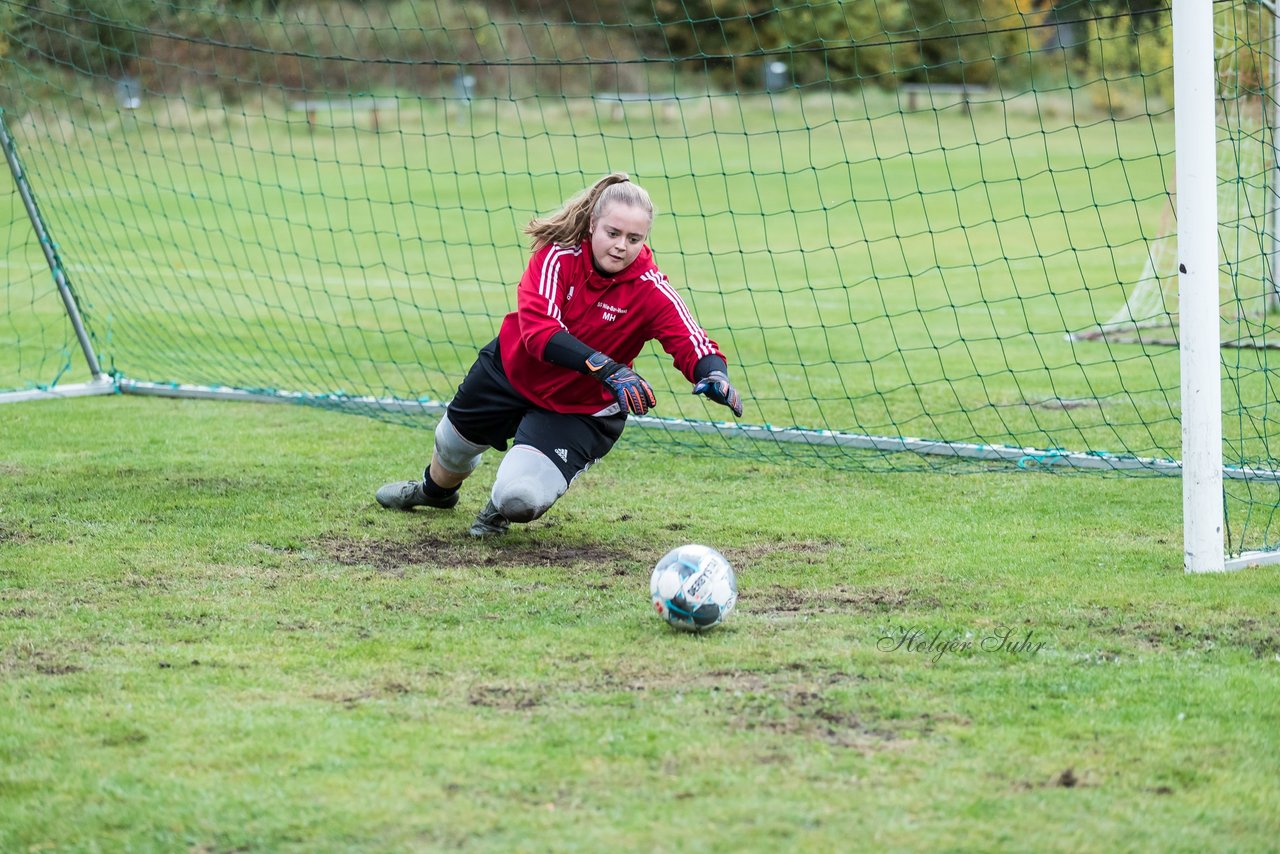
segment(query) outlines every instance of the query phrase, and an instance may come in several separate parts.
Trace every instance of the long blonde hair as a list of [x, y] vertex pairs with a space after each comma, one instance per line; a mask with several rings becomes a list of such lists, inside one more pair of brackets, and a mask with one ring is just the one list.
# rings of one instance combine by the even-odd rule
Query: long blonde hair
[[532, 250], [536, 251], [550, 245], [576, 245], [584, 240], [590, 232], [592, 223], [598, 219], [609, 205], [617, 203], [638, 207], [647, 212], [652, 223], [654, 208], [649, 195], [642, 187], [631, 182], [627, 173], [615, 172], [604, 177], [567, 201], [558, 213], [532, 220], [525, 228], [525, 233], [531, 236]]

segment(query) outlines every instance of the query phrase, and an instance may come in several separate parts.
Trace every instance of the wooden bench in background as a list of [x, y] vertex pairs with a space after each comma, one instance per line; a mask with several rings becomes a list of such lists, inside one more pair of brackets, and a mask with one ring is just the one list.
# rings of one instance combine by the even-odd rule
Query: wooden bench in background
[[621, 92], [595, 94], [596, 101], [611, 105], [611, 114], [614, 121], [621, 121], [624, 117], [624, 106], [628, 103], [647, 103], [661, 106], [662, 117], [666, 119], [675, 119], [678, 114], [678, 102], [682, 96], [675, 93]]
[[926, 106], [932, 109], [939, 109], [959, 105], [964, 113], [968, 114], [974, 97], [980, 98], [989, 92], [989, 87], [964, 84], [950, 84], [942, 83], [928, 84], [906, 83], [899, 87], [899, 103], [901, 108], [904, 94], [906, 103], [904, 108], [908, 111], [917, 111], [923, 98]]
[[370, 127], [374, 130], [378, 130], [380, 125], [380, 112], [393, 111], [397, 108], [399, 101], [394, 98], [355, 97], [351, 98], [295, 100], [288, 106], [291, 111], [305, 113], [309, 128], [314, 128], [318, 115], [350, 114], [354, 117], [358, 115], [368, 114]]

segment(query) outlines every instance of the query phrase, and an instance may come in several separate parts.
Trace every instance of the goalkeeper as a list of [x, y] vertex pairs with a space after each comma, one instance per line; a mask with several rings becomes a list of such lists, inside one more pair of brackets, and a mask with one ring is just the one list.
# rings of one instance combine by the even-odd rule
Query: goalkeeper
[[419, 506], [450, 508], [458, 503], [458, 490], [488, 448], [504, 451], [513, 444], [499, 466], [489, 500], [469, 530], [474, 537], [505, 533], [511, 522], [525, 523], [540, 517], [564, 494], [575, 477], [608, 453], [621, 434], [628, 414], [643, 415], [658, 403], [651, 386], [630, 367], [646, 342], [657, 339], [694, 390], [741, 416], [741, 398], [728, 379], [725, 358], [657, 267], [646, 241], [653, 221], [653, 205], [647, 192], [622, 173], [612, 173], [568, 201], [557, 214], [532, 221], [525, 230], [532, 238], [533, 254], [517, 290], [517, 309], [504, 318], [497, 338], [483, 347], [435, 430], [434, 450], [423, 480], [390, 483], [377, 490], [376, 499], [384, 507], [406, 510]]

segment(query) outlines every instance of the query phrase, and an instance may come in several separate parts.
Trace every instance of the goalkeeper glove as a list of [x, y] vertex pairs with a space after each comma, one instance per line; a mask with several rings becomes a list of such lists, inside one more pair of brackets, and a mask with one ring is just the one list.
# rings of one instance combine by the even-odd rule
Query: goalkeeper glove
[[593, 376], [604, 384], [614, 396], [623, 411], [638, 415], [643, 415], [656, 405], [656, 398], [650, 385], [630, 368], [599, 352], [594, 352], [587, 360], [587, 366]]
[[729, 408], [739, 418], [743, 413], [743, 406], [739, 392], [733, 387], [724, 371], [713, 371], [694, 386], [693, 393], [705, 395], [710, 399]]

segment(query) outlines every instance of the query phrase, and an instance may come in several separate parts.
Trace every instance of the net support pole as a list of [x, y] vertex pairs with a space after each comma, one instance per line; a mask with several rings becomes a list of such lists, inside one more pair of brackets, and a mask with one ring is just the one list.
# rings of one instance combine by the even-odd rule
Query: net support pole
[[1225, 570], [1221, 408], [1218, 232], [1213, 5], [1205, 0], [1173, 0], [1173, 39], [1177, 236], [1183, 485], [1184, 566], [1189, 574]]
[[16, 145], [5, 124], [3, 109], [0, 109], [0, 143], [17, 188], [51, 271], [95, 384], [107, 383], [84, 325], [75, 296], [68, 281], [52, 240], [45, 227], [17, 154]]
[[1266, 215], [1264, 220], [1267, 245], [1267, 262], [1265, 276], [1270, 275], [1269, 288], [1264, 280], [1264, 286], [1267, 297], [1266, 305], [1268, 310], [1280, 309], [1280, 235], [1277, 230], [1280, 225], [1280, 142], [1276, 139], [1280, 130], [1280, 22], [1273, 3], [1263, 1], [1262, 6], [1269, 11], [1272, 30], [1271, 46], [1270, 93], [1271, 108], [1269, 117], [1264, 111], [1263, 119], [1264, 127], [1269, 125], [1269, 135], [1271, 163], [1270, 174], [1263, 183], [1268, 189]]

